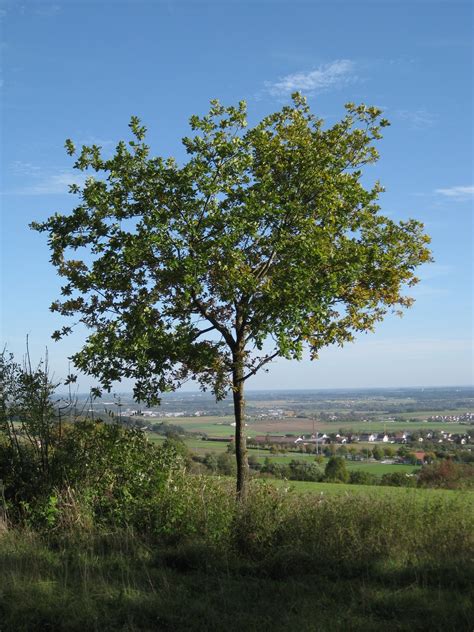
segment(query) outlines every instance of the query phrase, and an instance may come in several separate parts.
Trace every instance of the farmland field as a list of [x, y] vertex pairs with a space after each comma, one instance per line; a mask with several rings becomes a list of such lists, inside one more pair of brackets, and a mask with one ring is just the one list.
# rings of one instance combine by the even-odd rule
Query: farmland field
[[290, 491], [300, 494], [312, 493], [317, 494], [346, 494], [363, 495], [366, 497], [371, 495], [378, 496], [392, 497], [395, 499], [406, 498], [407, 501], [415, 498], [421, 502], [441, 501], [441, 502], [459, 499], [466, 505], [470, 506], [474, 511], [474, 491], [463, 491], [439, 489], [429, 489], [382, 486], [371, 486], [351, 484], [351, 485], [340, 483], [327, 483], [300, 481], [288, 481], [272, 479], [271, 484], [281, 488], [286, 488]]
[[[418, 468], [412, 465], [386, 463], [382, 463], [377, 461], [355, 461], [347, 460], [346, 465], [349, 471], [356, 470], [365, 471], [373, 474], [377, 476], [381, 476], [386, 473], [401, 472], [408, 474], [415, 472]], [[267, 458], [272, 463], [278, 463], [287, 464], [295, 460], [311, 463], [315, 461], [315, 454], [304, 454], [297, 452], [273, 455], [267, 450], [259, 448], [250, 448], [248, 451], [249, 455], [256, 456], [259, 463], [263, 463]], [[184, 442], [188, 448], [195, 454], [201, 456], [210, 453], [222, 453], [227, 451], [228, 444], [225, 442], [211, 441], [207, 441], [199, 439], [187, 438]], [[158, 442], [162, 442], [165, 438], [159, 435], [150, 435], [152, 441]], [[318, 466], [323, 470], [328, 460], [326, 457]]]
[[[366, 432], [395, 432], [401, 430], [444, 430], [450, 432], [466, 432], [474, 426], [465, 423], [451, 422], [428, 422], [421, 419], [417, 421], [357, 421], [342, 420], [329, 422], [295, 417], [285, 417], [276, 419], [264, 419], [258, 420], [250, 417], [247, 422], [247, 436], [252, 437], [258, 435], [272, 434], [277, 435], [293, 434], [295, 435], [312, 433], [314, 429], [319, 432], [337, 432], [341, 428], [355, 433]], [[181, 417], [170, 419], [155, 419], [154, 423], [164, 421], [181, 427], [187, 432], [203, 433], [211, 437], [231, 437], [234, 433], [234, 427], [230, 425], [233, 421], [233, 416], [225, 416], [193, 417]]]

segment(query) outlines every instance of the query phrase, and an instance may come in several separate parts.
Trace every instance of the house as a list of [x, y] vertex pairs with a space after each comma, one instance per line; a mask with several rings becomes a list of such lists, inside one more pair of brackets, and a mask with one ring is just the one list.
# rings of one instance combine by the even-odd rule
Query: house
[[387, 443], [389, 442], [389, 436], [388, 434], [384, 432], [385, 433], [379, 433], [377, 434], [377, 438], [376, 440], [380, 442]]
[[363, 433], [359, 435], [359, 440], [362, 442], [372, 442], [376, 441], [377, 437], [377, 435], [373, 433]]
[[402, 444], [406, 444], [409, 437], [408, 433], [405, 431], [400, 431], [395, 433], [394, 433], [392, 441], [395, 443]]
[[262, 436], [256, 436], [253, 438], [253, 442], [263, 445], [281, 444], [286, 445], [292, 445], [297, 443], [297, 439], [293, 436], [291, 437], [279, 435], [264, 435]]
[[317, 444], [322, 445], [328, 443], [330, 440], [328, 435], [324, 433], [322, 434], [317, 433], [309, 436], [303, 435], [297, 438], [294, 442], [296, 444]]
[[415, 451], [414, 454], [417, 460], [417, 464], [423, 465], [425, 460], [425, 452], [423, 451]]

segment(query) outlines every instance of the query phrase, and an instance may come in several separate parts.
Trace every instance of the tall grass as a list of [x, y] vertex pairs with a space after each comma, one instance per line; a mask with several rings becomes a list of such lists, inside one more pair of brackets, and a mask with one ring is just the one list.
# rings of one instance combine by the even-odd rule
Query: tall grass
[[134, 527], [117, 529], [94, 525], [71, 490], [57, 501], [61, 518], [41, 534], [25, 528], [4, 528], [0, 535], [0, 626], [1, 632], [47, 630], [302, 630], [472, 630], [474, 519], [470, 495], [451, 493], [440, 497], [410, 492], [390, 496], [376, 495], [303, 496], [257, 481], [252, 484], [247, 505], [235, 505], [231, 482], [213, 477], [188, 476], [177, 472], [163, 489], [146, 522], [152, 527], [141, 534]]

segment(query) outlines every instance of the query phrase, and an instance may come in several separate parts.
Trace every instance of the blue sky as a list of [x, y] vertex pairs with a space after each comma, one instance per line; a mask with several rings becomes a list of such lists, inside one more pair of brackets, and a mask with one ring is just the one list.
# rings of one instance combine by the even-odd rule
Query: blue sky
[[[68, 373], [67, 356], [80, 348], [85, 333], [78, 332], [57, 344], [50, 340], [50, 333], [65, 321], [47, 310], [52, 300], [58, 297], [60, 284], [51, 265], [45, 236], [28, 230], [28, 223], [73, 208], [66, 186], [77, 178], [63, 147], [66, 137], [80, 143], [100, 143], [109, 151], [126, 135], [131, 114], [140, 116], [149, 129], [148, 139], [154, 154], [181, 156], [180, 138], [187, 133], [189, 115], [206, 112], [209, 99], [217, 98], [228, 104], [247, 99], [251, 124], [286, 103], [292, 90], [299, 89], [308, 97], [312, 110], [332, 124], [343, 115], [343, 104], [351, 100], [381, 107], [392, 124], [379, 145], [381, 160], [366, 172], [367, 184], [378, 178], [386, 188], [381, 200], [383, 212], [396, 219], [412, 217], [422, 220], [431, 236], [435, 262], [420, 271], [422, 282], [412, 291], [417, 303], [400, 319], [390, 316], [377, 330], [344, 349], [326, 349], [318, 362], [274, 362], [269, 373], [256, 376], [247, 386], [255, 388], [299, 388], [450, 385], [473, 384], [473, 282], [473, 98], [472, 1], [371, 2], [225, 1], [23, 2], [1, 2], [2, 106], [1, 341], [20, 358], [24, 352], [27, 333], [35, 360], [48, 348], [51, 366], [59, 378]], [[94, 382], [82, 376], [81, 391]]]

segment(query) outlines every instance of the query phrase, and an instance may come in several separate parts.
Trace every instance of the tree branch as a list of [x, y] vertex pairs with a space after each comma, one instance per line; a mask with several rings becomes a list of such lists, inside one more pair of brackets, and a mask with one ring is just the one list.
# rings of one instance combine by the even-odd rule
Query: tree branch
[[259, 369], [279, 355], [279, 351], [277, 351], [272, 354], [262, 359], [257, 365], [257, 366], [250, 370], [248, 374], [244, 376], [243, 375], [242, 381], [246, 380], [257, 373]]
[[211, 326], [205, 329], [199, 331], [193, 336], [192, 341], [193, 342], [199, 338], [202, 335], [211, 331], [216, 330], [216, 326], [212, 325]]
[[216, 330], [220, 332], [231, 349], [235, 349], [235, 341], [230, 333], [213, 315], [208, 313], [206, 309], [196, 296], [194, 292], [191, 292], [193, 303], [198, 310], [200, 314], [212, 324]]

